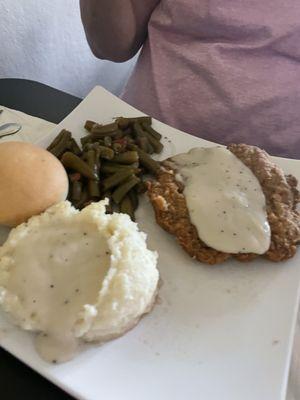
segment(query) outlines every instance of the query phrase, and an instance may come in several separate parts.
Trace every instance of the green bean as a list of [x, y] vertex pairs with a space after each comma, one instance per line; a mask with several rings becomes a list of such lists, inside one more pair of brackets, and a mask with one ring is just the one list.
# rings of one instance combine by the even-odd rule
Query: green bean
[[86, 203], [88, 199], [88, 194], [85, 188], [83, 189], [82, 190], [80, 200], [77, 202], [75, 202], [75, 207], [79, 209], [82, 209]]
[[[107, 147], [107, 146], [104, 145], [104, 141], [102, 140], [94, 140], [93, 143], [93, 148], [99, 147], [103, 147], [107, 148]], [[108, 149], [110, 149], [110, 147], [108, 147]]]
[[97, 123], [93, 121], [87, 120], [84, 126], [84, 128], [90, 132], [91, 132], [92, 128], [96, 125], [100, 125], [98, 124]]
[[90, 150], [94, 148], [94, 143], [90, 142], [91, 143], [86, 143], [83, 147], [83, 152], [85, 153]]
[[163, 144], [160, 142], [149, 133], [146, 131], [144, 131], [145, 134], [149, 142], [153, 148], [156, 153], [160, 153], [161, 152], [163, 148]]
[[80, 181], [81, 179], [81, 174], [77, 172], [69, 174], [68, 175], [70, 182]]
[[130, 169], [135, 169], [139, 167], [139, 163], [137, 162], [135, 162], [131, 164], [121, 164], [110, 161], [104, 161], [103, 164], [103, 166], [107, 166], [114, 167], [118, 169], [123, 169], [121, 170]]
[[120, 151], [118, 151], [122, 153], [126, 151], [127, 151], [128, 140], [128, 136], [123, 136], [123, 137], [119, 139], [115, 139], [113, 144], [118, 144], [122, 147], [120, 147]]
[[114, 151], [111, 148], [99, 145], [98, 143], [94, 143], [93, 146], [94, 149], [98, 151], [99, 157], [100, 157], [104, 159], [109, 160], [113, 159], [115, 154], [114, 155]]
[[140, 137], [144, 137], [146, 136], [144, 131], [141, 126], [138, 122], [134, 122], [133, 125], [133, 131], [135, 135], [135, 137], [136, 139]]
[[150, 173], [156, 174], [159, 168], [160, 168], [160, 164], [149, 156], [149, 155], [142, 150], [138, 148], [135, 150], [138, 152], [139, 156], [140, 164], [146, 168]]
[[71, 137], [71, 133], [64, 129], [60, 131], [60, 132], [49, 145], [47, 148], [48, 152], [49, 151], [59, 143], [63, 136], [64, 137], [66, 134], [67, 132], [68, 137]]
[[98, 156], [98, 158], [103, 158], [107, 160], [111, 160], [114, 156], [114, 152], [113, 151], [110, 147], [102, 146], [99, 141], [92, 143], [88, 143], [83, 147], [84, 151], [93, 150], [95, 150]]
[[115, 119], [117, 120], [115, 120], [118, 125], [120, 129], [125, 129], [129, 127], [130, 123], [129, 118], [119, 117], [117, 118]]
[[97, 158], [97, 154], [95, 149], [90, 149], [86, 154], [87, 163], [89, 166], [93, 171], [95, 176], [99, 179], [99, 169], [100, 165], [99, 158]]
[[88, 180], [88, 192], [90, 196], [92, 199], [96, 199], [100, 198], [100, 194], [99, 181], [97, 180]]
[[60, 139], [56, 145], [52, 147], [49, 151], [58, 158], [67, 150], [68, 150], [68, 147], [71, 136], [71, 132], [64, 130], [63, 134], [60, 137]]
[[138, 144], [133, 143], [132, 144], [128, 144], [127, 147], [128, 149], [133, 151], [137, 151], [138, 148], [140, 148], [136, 145]]
[[87, 160], [87, 152], [92, 148], [87, 149], [87, 147], [85, 147], [85, 149], [82, 154], [81, 157], [82, 160], [86, 162]]
[[125, 129], [123, 129], [124, 136], [125, 134], [127, 137], [127, 135], [131, 136], [133, 133], [132, 127], [131, 126]]
[[139, 138], [146, 137], [156, 153], [160, 153], [162, 151], [163, 147], [162, 143], [161, 143], [153, 136], [147, 131], [143, 129], [141, 125], [137, 122], [136, 121], [133, 125], [133, 128], [137, 138]]
[[87, 135], [87, 136], [82, 137], [80, 140], [82, 147], [86, 146], [86, 144], [91, 143], [92, 143], [92, 139], [91, 135]]
[[71, 138], [70, 143], [70, 149], [74, 154], [79, 155], [81, 154], [81, 152], [80, 148], [74, 138]]
[[98, 125], [97, 123], [97, 126], [94, 125], [91, 130], [92, 135], [97, 134], [103, 134], [103, 138], [105, 135], [105, 134], [109, 134], [114, 132], [118, 130], [119, 127], [117, 123], [115, 122], [110, 124], [104, 125]]
[[109, 164], [103, 163], [101, 168], [101, 172], [103, 172], [105, 174], [112, 174], [116, 172], [120, 171], [121, 168], [119, 167], [112, 166]]
[[48, 145], [47, 150], [50, 151], [51, 149], [52, 148], [57, 145], [64, 133], [64, 130], [63, 130], [61, 131], [60, 131], [58, 135], [54, 138], [52, 142]]
[[148, 137], [138, 137], [136, 141], [138, 145], [141, 149], [147, 153], [149, 153], [149, 142], [147, 138]]
[[112, 138], [109, 136], [105, 136], [104, 139], [104, 145], [107, 147], [111, 147], [112, 143]]
[[131, 200], [128, 194], [122, 200], [120, 203], [120, 212], [129, 215], [132, 221], [135, 221], [134, 208]]
[[130, 118], [120, 117], [116, 118], [116, 121], [121, 129], [125, 129], [127, 128], [135, 122], [146, 123], [151, 124], [152, 120], [152, 118], [147, 116], [141, 116], [143, 117]]
[[135, 142], [135, 140], [133, 139], [134, 138], [128, 135], [127, 135], [123, 137], [126, 138], [127, 142], [127, 144], [134, 144]]
[[[135, 118], [117, 117], [113, 123], [102, 125], [90, 120], [86, 121], [84, 127], [90, 133], [81, 138], [82, 151], [69, 131], [62, 130], [48, 147], [61, 161], [70, 174], [70, 191], [68, 197], [73, 204], [80, 208], [85, 206], [91, 201], [108, 196], [110, 203], [106, 210], [110, 212], [118, 205], [121, 212], [127, 212], [134, 220], [134, 212], [138, 205], [138, 195], [146, 190], [146, 184], [139, 178], [142, 172], [155, 174], [160, 167], [159, 163], [151, 158], [149, 154], [162, 152], [163, 145], [160, 141], [162, 136], [151, 127], [152, 117], [144, 116]], [[99, 184], [100, 172], [105, 176]]]
[[136, 210], [138, 208], [139, 202], [137, 191], [136, 191], [135, 188], [131, 189], [128, 193], [128, 195], [131, 201], [133, 208], [133, 210]]
[[102, 185], [104, 191], [106, 191], [118, 185], [128, 178], [128, 177], [132, 176], [132, 171], [130, 170], [122, 170], [115, 173], [107, 178], [103, 180]]
[[89, 165], [80, 158], [74, 154], [70, 152], [65, 152], [62, 157], [61, 160], [62, 164], [67, 168], [73, 169], [75, 171], [80, 173], [84, 176], [90, 179], [97, 179], [97, 177], [94, 173], [94, 172], [89, 166]]
[[114, 162], [124, 164], [131, 164], [138, 161], [139, 159], [139, 157], [137, 151], [126, 151], [128, 152], [121, 153], [115, 156], [112, 160]]
[[148, 148], [148, 154], [152, 155], [155, 151], [154, 150], [153, 146], [149, 143]]
[[135, 176], [131, 176], [123, 183], [119, 186], [115, 190], [112, 194], [112, 198], [115, 203], [118, 204], [119, 204], [127, 193], [136, 185], [140, 182], [140, 179], [139, 178]]
[[102, 172], [105, 174], [111, 174], [122, 171], [127, 170], [131, 171], [133, 175], [134, 174], [137, 174], [141, 172], [141, 170], [134, 165], [136, 164], [130, 165], [126, 165], [110, 163], [103, 163], [101, 168], [101, 172]]
[[122, 144], [118, 143], [113, 143], [112, 146], [113, 149], [116, 154], [119, 154], [121, 151], [123, 147]]
[[120, 129], [118, 129], [115, 134], [113, 138], [116, 139], [120, 139], [124, 137], [125, 133]]
[[82, 191], [82, 182], [80, 181], [74, 181], [72, 185], [72, 189], [71, 198], [72, 202], [76, 202], [80, 200]]
[[109, 132], [102, 132], [92, 133], [91, 136], [91, 140], [93, 141], [97, 141], [103, 139], [108, 136], [114, 138], [121, 137], [123, 136], [123, 132], [120, 130], [119, 129]]
[[160, 133], [155, 130], [147, 123], [144, 122], [141, 124], [144, 130], [145, 130], [155, 138], [155, 139], [160, 140], [161, 140], [162, 136]]
[[96, 142], [93, 146], [93, 147], [95, 154], [95, 163], [97, 167], [98, 175], [99, 179], [100, 177], [100, 171], [101, 163], [100, 156], [101, 150], [99, 149], [100, 147]]
[[140, 117], [134, 118], [136, 119], [134, 120], [140, 123], [146, 123], [150, 125], [152, 124], [152, 118], [148, 116], [144, 116]]
[[87, 163], [97, 177], [97, 180], [91, 179], [88, 180], [88, 192], [90, 196], [94, 199], [95, 198], [99, 198], [100, 196], [99, 181], [99, 167], [98, 169], [99, 164], [99, 160], [100, 159], [96, 160], [96, 154], [95, 150], [89, 150], [87, 153]]
[[145, 136], [141, 137], [138, 137], [136, 140], [136, 142], [139, 148], [149, 154], [153, 154], [154, 153], [154, 149], [152, 145], [150, 143], [147, 137]]

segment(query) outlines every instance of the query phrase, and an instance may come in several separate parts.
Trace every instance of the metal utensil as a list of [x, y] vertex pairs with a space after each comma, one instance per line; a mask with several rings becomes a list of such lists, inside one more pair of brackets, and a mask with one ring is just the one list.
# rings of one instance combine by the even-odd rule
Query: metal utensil
[[22, 127], [20, 124], [16, 123], [6, 123], [2, 125], [0, 125], [0, 139], [6, 136], [9, 136], [15, 134], [20, 131], [20, 130]]

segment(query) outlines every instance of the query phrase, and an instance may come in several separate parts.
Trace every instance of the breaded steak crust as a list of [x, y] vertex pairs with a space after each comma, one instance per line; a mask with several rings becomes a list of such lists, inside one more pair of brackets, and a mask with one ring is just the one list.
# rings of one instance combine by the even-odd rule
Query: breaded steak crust
[[[293, 257], [300, 241], [300, 216], [296, 208], [300, 198], [297, 188], [297, 180], [291, 175], [285, 176], [283, 172], [270, 158], [266, 152], [256, 147], [243, 144], [232, 144], [227, 148], [249, 168], [257, 178], [265, 195], [268, 221], [271, 229], [271, 241], [270, 248], [263, 256], [272, 261], [281, 261]], [[191, 223], [182, 184], [175, 180], [175, 172], [166, 160], [158, 173], [157, 180], [148, 183], [148, 195], [154, 209], [157, 223], [168, 232], [174, 235], [179, 243], [188, 254], [199, 261], [211, 264], [221, 263], [232, 256], [241, 261], [250, 261], [259, 255], [249, 253], [231, 254], [218, 251], [207, 246], [199, 237], [195, 226]]]

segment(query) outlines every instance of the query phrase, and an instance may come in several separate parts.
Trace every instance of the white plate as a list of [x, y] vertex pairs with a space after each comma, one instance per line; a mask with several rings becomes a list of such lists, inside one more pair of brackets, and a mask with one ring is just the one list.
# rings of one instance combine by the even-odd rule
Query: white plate
[[[1, 344], [4, 348], [66, 391], [80, 399], [133, 400], [197, 400], [284, 400], [299, 296], [300, 276], [300, 252], [290, 261], [276, 264], [263, 260], [258, 260], [248, 264], [231, 261], [219, 266], [207, 266], [193, 261], [179, 247], [173, 238], [156, 225], [151, 207], [145, 199], [138, 212], [138, 221], [141, 229], [148, 233], [148, 245], [159, 252], [159, 267], [163, 281], [160, 293], [161, 303], [131, 331], [124, 336], [101, 346], [87, 346], [73, 361], [60, 365], [50, 365], [42, 361], [33, 348], [33, 335], [12, 327], [4, 315], [0, 313]], [[115, 116], [135, 116], [141, 113], [101, 88], [97, 86], [88, 96], [41, 144], [45, 146], [63, 128], [71, 130], [77, 139], [84, 134], [83, 123], [88, 119], [108, 122]], [[195, 146], [207, 146], [211, 143], [180, 132], [154, 120], [154, 127], [163, 134], [165, 147], [162, 158], [188, 149]], [[300, 180], [300, 162], [295, 160], [275, 159], [287, 173], [292, 173]]]

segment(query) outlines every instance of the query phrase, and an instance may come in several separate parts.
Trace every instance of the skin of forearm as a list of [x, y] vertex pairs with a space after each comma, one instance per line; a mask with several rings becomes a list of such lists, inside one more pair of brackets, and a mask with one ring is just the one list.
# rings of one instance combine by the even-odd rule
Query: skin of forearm
[[153, 10], [160, 0], [80, 0], [81, 15], [88, 42], [92, 51], [96, 57], [117, 62], [121, 62], [129, 59], [134, 56], [144, 42], [147, 35], [147, 27], [149, 19]]

